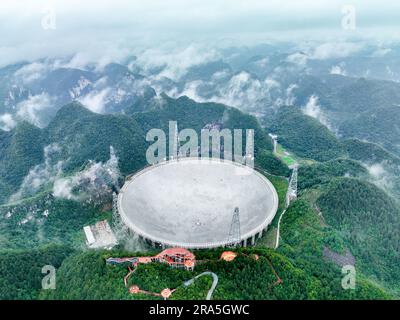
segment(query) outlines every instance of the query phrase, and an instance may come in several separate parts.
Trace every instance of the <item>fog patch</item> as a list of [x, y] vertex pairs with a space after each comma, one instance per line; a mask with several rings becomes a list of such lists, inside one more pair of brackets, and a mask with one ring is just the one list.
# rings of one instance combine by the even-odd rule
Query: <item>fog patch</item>
[[95, 90], [82, 97], [81, 97], [77, 100], [85, 107], [93, 112], [102, 114], [105, 113], [105, 107], [108, 100], [108, 95], [111, 89], [109, 88], [105, 88], [104, 90], [98, 91]]
[[312, 95], [309, 99], [305, 107], [302, 108], [303, 113], [318, 120], [318, 121], [332, 131], [332, 129], [330, 125], [319, 104], [319, 100], [318, 96], [314, 95]]
[[333, 65], [330, 71], [330, 74], [335, 75], [339, 75], [346, 76], [347, 74], [346, 70], [342, 67], [339, 65], [335, 65], [334, 67]]
[[16, 122], [11, 114], [7, 113], [0, 115], [0, 129], [5, 131], [9, 131], [13, 129], [16, 125]]
[[136, 63], [143, 68], [148, 75], [156, 75], [157, 80], [158, 79], [165, 77], [176, 81], [185, 75], [190, 67], [196, 66], [217, 60], [220, 56], [218, 52], [214, 49], [206, 48], [202, 46], [191, 45], [181, 50], [173, 52], [169, 52], [157, 49], [148, 49], [138, 56]]
[[118, 165], [118, 159], [112, 146], [110, 146], [110, 158], [106, 163], [90, 161], [86, 168], [82, 171], [68, 177], [61, 177], [55, 180], [53, 187], [53, 195], [57, 198], [69, 199], [79, 201], [84, 201], [90, 203], [104, 202], [104, 199], [111, 196], [114, 189], [118, 188], [119, 183], [119, 179], [121, 176]]
[[270, 101], [271, 97], [270, 90], [279, 87], [278, 83], [273, 80], [268, 78], [263, 81], [254, 77], [246, 71], [243, 71], [231, 77], [228, 82], [223, 81], [219, 84], [214, 84], [218, 89], [214, 96], [209, 99], [211, 101], [221, 103], [239, 108], [240, 109], [250, 111], [258, 108], [261, 101], [266, 100]]
[[169, 92], [169, 95], [170, 93], [172, 97], [186, 96], [198, 102], [203, 102], [206, 100], [198, 94], [198, 87], [204, 84], [202, 80], [195, 80], [197, 81], [193, 81], [186, 84], [182, 92], [178, 94], [176, 90], [176, 89]]
[[40, 79], [46, 74], [50, 67], [47, 64], [39, 62], [34, 62], [29, 64], [25, 65], [19, 69], [14, 73], [14, 76], [21, 80], [23, 83], [28, 84]]
[[346, 58], [360, 51], [364, 47], [360, 43], [344, 42], [330, 42], [319, 45], [312, 50], [311, 55], [311, 59], [322, 60], [342, 58]]
[[126, 224], [122, 221], [121, 217], [118, 212], [114, 211], [113, 213], [111, 226], [115, 236], [119, 244], [123, 246], [125, 250], [133, 252], [138, 251], [143, 251], [148, 249], [138, 235], [129, 230]]
[[32, 168], [24, 179], [18, 191], [10, 197], [9, 202], [11, 203], [19, 200], [26, 197], [31, 196], [42, 190], [47, 186], [51, 185], [62, 173], [63, 161], [54, 160], [61, 150], [61, 148], [56, 144], [52, 144], [44, 147], [44, 163], [38, 165]]
[[45, 119], [46, 119], [46, 114], [53, 106], [53, 100], [47, 93], [43, 92], [43, 93], [37, 95], [29, 96], [29, 98], [17, 104], [17, 115], [23, 119], [31, 123], [36, 126], [41, 128], [45, 127], [47, 123]]
[[297, 84], [291, 84], [286, 88], [284, 97], [283, 98], [281, 97], [277, 98], [274, 104], [279, 107], [280, 106], [284, 105], [287, 106], [292, 106], [294, 105], [296, 100], [296, 96], [294, 95], [294, 91], [299, 88]]
[[393, 178], [391, 174], [387, 170], [384, 162], [380, 163], [370, 164], [363, 163], [363, 164], [367, 169], [372, 178], [372, 182], [379, 187], [385, 190], [389, 191], [394, 187], [393, 182]]
[[299, 52], [297, 52], [292, 54], [287, 57], [286, 61], [294, 64], [300, 67], [302, 67], [306, 66], [308, 59], [307, 55], [303, 53]]

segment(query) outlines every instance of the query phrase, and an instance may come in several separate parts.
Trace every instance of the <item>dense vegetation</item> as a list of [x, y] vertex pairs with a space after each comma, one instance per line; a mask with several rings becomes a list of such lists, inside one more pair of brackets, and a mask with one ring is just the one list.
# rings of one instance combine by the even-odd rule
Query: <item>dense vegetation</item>
[[358, 271], [356, 281], [356, 290], [344, 290], [341, 286], [341, 280], [343, 276], [339, 267], [335, 265], [333, 261], [326, 260], [323, 256], [323, 250], [325, 246], [338, 253], [343, 253], [345, 246], [344, 242], [336, 230], [326, 225], [307, 201], [300, 199], [293, 204], [288, 210], [283, 219], [282, 232], [283, 244], [277, 251], [286, 256], [309, 276], [309, 283], [308, 294], [312, 297], [321, 299], [366, 299], [387, 298], [388, 296], [383, 290], [365, 278], [363, 274]]
[[100, 161], [104, 162], [108, 160], [110, 151], [110, 145], [114, 147], [116, 153], [120, 160], [120, 169], [123, 174], [128, 174], [144, 166], [145, 162], [145, 146], [144, 133], [136, 122], [132, 118], [122, 115], [102, 115], [91, 112], [79, 104], [73, 103], [60, 109], [56, 116], [45, 130], [46, 135], [49, 143], [58, 143], [63, 147], [62, 159], [68, 159], [66, 170], [74, 170], [85, 164], [89, 160]]
[[[110, 155], [110, 145], [114, 148], [116, 154], [119, 159], [119, 168], [124, 176], [138, 170], [146, 165], [145, 156], [148, 143], [145, 139], [146, 132], [153, 128], [159, 128], [168, 133], [168, 121], [177, 121], [179, 130], [186, 128], [195, 129], [200, 135], [200, 131], [206, 124], [220, 124], [222, 128], [235, 129], [255, 129], [255, 154], [272, 149], [271, 141], [254, 117], [244, 114], [236, 109], [213, 103], [198, 103], [185, 97], [176, 100], [163, 95], [156, 108], [129, 116], [121, 114], [111, 115], [102, 115], [91, 112], [78, 103], [72, 103], [61, 108], [54, 118], [46, 128], [40, 129], [26, 122], [19, 124], [16, 128], [9, 132], [0, 131], [0, 147], [2, 151], [0, 155], [0, 203], [7, 201], [11, 194], [17, 191], [23, 179], [34, 166], [44, 162], [44, 147], [48, 145], [58, 146], [61, 150], [52, 161], [63, 161], [63, 172], [68, 173], [81, 170], [90, 160], [98, 162], [104, 162], [108, 160]], [[286, 169], [275, 158], [270, 170], [280, 172]], [[244, 153], [246, 135], [242, 134], [242, 148]]]
[[[74, 103], [61, 108], [47, 128], [40, 129], [24, 122], [9, 132], [0, 131], [0, 149], [5, 151], [0, 154], [0, 201], [5, 202], [18, 188], [30, 169], [44, 161], [43, 147], [50, 144], [58, 144], [62, 149], [57, 159], [65, 162], [64, 175], [82, 170], [89, 160], [105, 162], [109, 159], [110, 145], [114, 147], [122, 174], [126, 175], [144, 167], [146, 146], [145, 133], [152, 128], [164, 129], [168, 134], [168, 121], [177, 121], [179, 129], [192, 128], [198, 132], [208, 124], [230, 129], [255, 129], [256, 166], [275, 184], [280, 200], [279, 211], [271, 227], [277, 227], [277, 220], [283, 210], [290, 169], [273, 155], [271, 142], [266, 132], [278, 133], [280, 143], [303, 161], [299, 171], [299, 199], [290, 206], [282, 220], [281, 231], [281, 245], [277, 251], [267, 249], [263, 240], [256, 248], [238, 249], [243, 254], [231, 263], [218, 260], [222, 250], [203, 250], [195, 252], [197, 258], [209, 261], [196, 267], [195, 272], [172, 269], [165, 265], [153, 264], [140, 266], [130, 281], [145, 290], [157, 292], [166, 287], [177, 288], [172, 299], [204, 299], [211, 284], [211, 278], [203, 277], [187, 288], [182, 282], [208, 269], [218, 274], [220, 281], [213, 299], [385, 299], [399, 294], [399, 245], [400, 213], [397, 203], [382, 190], [366, 181], [372, 179], [365, 164], [383, 163], [392, 171], [400, 164], [398, 158], [378, 146], [353, 139], [341, 141], [316, 120], [304, 115], [295, 107], [283, 107], [268, 124], [268, 131], [263, 130], [255, 118], [221, 104], [209, 103], [197, 103], [185, 97], [173, 99], [163, 95], [144, 111], [133, 106], [129, 115], [97, 115]], [[4, 253], [0, 261], [1, 296], [8, 299], [48, 299], [149, 299], [147, 295], [130, 295], [122, 283], [127, 267], [105, 265], [105, 258], [111, 256], [148, 255], [144, 252], [127, 252], [120, 249], [105, 251], [84, 250], [83, 226], [102, 219], [110, 219], [110, 197], [94, 203], [54, 198], [49, 185], [39, 193], [15, 203], [0, 206], [0, 248]], [[341, 255], [348, 250], [356, 257], [357, 285], [356, 290], [343, 290], [341, 286], [342, 273], [339, 266], [324, 257], [322, 252], [327, 248]], [[40, 291], [41, 266], [51, 264], [58, 268], [56, 290]], [[37, 260], [25, 275], [18, 269], [18, 282], [11, 284], [10, 264], [16, 260], [20, 269], [31, 257]], [[277, 284], [270, 262], [284, 282]], [[69, 245], [76, 251], [63, 247], [45, 247], [50, 244]], [[259, 260], [251, 258], [253, 252], [261, 256]]]
[[338, 133], [345, 138], [356, 138], [370, 141], [378, 144], [384, 147], [399, 156], [400, 134], [398, 123], [400, 115], [399, 100], [400, 102], [400, 87], [398, 82], [334, 75], [327, 75], [322, 77], [308, 76], [302, 76], [300, 88], [296, 91], [298, 99], [298, 105], [305, 105], [312, 94], [318, 97], [322, 112], [333, 126], [337, 129]]
[[367, 177], [369, 172], [358, 162], [352, 160], [346, 159], [337, 159], [329, 161], [300, 167], [299, 172], [298, 186], [301, 191], [305, 189], [310, 188], [314, 186], [320, 186], [329, 183], [333, 178], [338, 177], [342, 177], [346, 176], [351, 177], [360, 177], [358, 176]]
[[0, 131], [0, 203], [5, 200], [6, 200], [9, 195], [17, 190], [23, 179], [27, 174], [31, 167], [40, 163], [43, 161], [43, 148], [45, 144], [45, 139], [41, 130], [38, 128], [26, 122], [21, 122], [13, 131], [9, 132]]
[[[319, 270], [310, 263], [306, 265], [301, 262], [306, 257], [290, 259], [269, 249], [251, 248], [238, 250], [240, 254], [232, 263], [218, 260], [222, 250], [203, 250], [195, 252], [197, 258], [206, 261], [196, 267], [195, 272], [173, 269], [163, 264], [156, 264], [140, 265], [129, 281], [130, 285], [136, 284], [143, 290], [159, 293], [164, 288], [177, 289], [171, 299], [204, 299], [211, 285], [211, 277], [199, 278], [192, 286], [184, 287], [183, 282], [202, 272], [211, 270], [217, 274], [219, 279], [218, 285], [213, 295], [213, 299], [339, 299], [346, 299], [389, 298], [387, 294], [361, 277], [356, 291], [346, 291], [341, 288], [341, 276], [340, 269], [325, 261], [319, 257], [311, 262], [317, 262]], [[65, 260], [58, 272], [57, 290], [42, 291], [41, 299], [159, 299], [161, 298], [142, 294], [133, 295], [129, 294], [122, 281], [127, 272], [127, 268], [123, 266], [107, 266], [104, 259], [110, 256], [129, 254], [120, 252], [91, 251], [74, 255]], [[274, 269], [283, 282], [278, 285]], [[259, 259], [255, 260], [251, 254], [259, 254]], [[133, 256], [138, 253], [129, 253]]]
[[399, 141], [400, 131], [398, 124], [398, 120], [400, 116], [400, 107], [396, 104], [391, 106], [385, 106], [373, 111], [365, 112], [365, 111], [360, 114], [355, 121], [354, 117], [351, 117], [341, 125], [341, 133], [348, 137], [355, 137], [378, 143], [384, 147], [397, 155], [400, 155]]
[[257, 154], [255, 161], [255, 166], [264, 170], [265, 170], [270, 173], [276, 175], [288, 177], [290, 174], [290, 169], [279, 159], [273, 155], [273, 153], [267, 150], [263, 150]]
[[343, 154], [342, 146], [335, 136], [328, 129], [315, 119], [305, 115], [297, 107], [281, 107], [273, 119], [268, 120], [269, 125], [268, 130], [278, 135], [280, 143], [300, 157], [312, 159], [319, 161], [326, 161], [337, 157]]
[[[102, 206], [97, 206], [92, 204], [80, 202], [72, 200], [54, 198], [51, 194], [44, 193], [14, 205], [0, 207], [0, 249], [37, 248], [42, 245], [50, 244], [54, 243], [75, 245], [79, 247], [84, 245], [84, 236], [82, 232], [83, 226], [103, 218], [109, 217], [109, 212], [103, 212]], [[47, 216], [44, 215], [46, 210]]]
[[42, 285], [42, 280], [44, 276], [41, 269], [48, 264], [58, 269], [62, 262], [73, 251], [69, 248], [64, 246], [56, 246], [52, 245], [43, 247], [39, 249], [21, 250], [0, 250], [0, 299], [37, 299]]
[[349, 156], [354, 159], [360, 161], [374, 173], [374, 168], [379, 170], [375, 174], [373, 181], [375, 182], [386, 191], [396, 198], [400, 197], [400, 158], [376, 144], [358, 140], [359, 139], [350, 139], [343, 142]]
[[339, 230], [351, 250], [359, 260], [361, 268], [368, 274], [373, 276], [377, 281], [386, 283], [398, 292], [400, 280], [400, 267], [398, 263], [400, 259], [400, 236], [399, 232], [400, 226], [400, 210], [397, 203], [383, 191], [375, 186], [357, 179], [343, 178], [332, 181], [326, 191], [320, 197], [317, 202], [328, 224]]
[[380, 146], [376, 144], [364, 141], [357, 139], [348, 139], [343, 141], [343, 145], [350, 158], [368, 163], [374, 163], [387, 162], [392, 163], [396, 165], [400, 165], [400, 158], [392, 154]]
[[[133, 118], [139, 123], [144, 132], [154, 128], [162, 129], [167, 134], [168, 130], [169, 121], [177, 121], [179, 130], [187, 128], [194, 129], [200, 137], [200, 132], [206, 125], [213, 124], [219, 125], [223, 128], [232, 129], [254, 129], [255, 133], [254, 139], [255, 141], [255, 154], [261, 149], [273, 150], [271, 141], [254, 117], [243, 113], [237, 109], [220, 104], [214, 103], [198, 103], [184, 96], [177, 99], [172, 99], [165, 95], [161, 95], [161, 99], [155, 107], [148, 111], [133, 114]], [[242, 134], [243, 142], [243, 150], [245, 145], [245, 133]]]

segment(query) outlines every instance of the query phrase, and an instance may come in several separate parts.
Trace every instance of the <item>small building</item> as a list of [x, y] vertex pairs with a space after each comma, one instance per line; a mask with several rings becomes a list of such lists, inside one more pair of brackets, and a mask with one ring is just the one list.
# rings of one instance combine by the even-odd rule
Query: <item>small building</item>
[[139, 264], [145, 264], [154, 262], [165, 263], [172, 267], [179, 268], [183, 268], [187, 270], [193, 270], [196, 263], [196, 259], [194, 254], [186, 249], [182, 248], [169, 248], [164, 250], [158, 254], [154, 256], [136, 257], [114, 258], [109, 258], [105, 261], [109, 264], [121, 264], [128, 263], [135, 267]]
[[184, 268], [188, 270], [193, 270], [194, 268], [196, 259], [194, 254], [186, 249], [182, 248], [168, 248], [163, 251], [154, 257], [156, 261], [164, 263], [168, 263], [171, 267]]
[[90, 226], [86, 226], [83, 228], [86, 238], [86, 243], [89, 248], [95, 248], [93, 249], [101, 248], [110, 249], [119, 243], [118, 242], [107, 220], [97, 222], [96, 224]]
[[220, 259], [228, 262], [232, 261], [237, 257], [237, 253], [230, 251], [224, 251], [221, 255]]
[[89, 247], [91, 246], [95, 243], [95, 239], [94, 237], [90, 226], [86, 226], [83, 228], [86, 238], [86, 242]]

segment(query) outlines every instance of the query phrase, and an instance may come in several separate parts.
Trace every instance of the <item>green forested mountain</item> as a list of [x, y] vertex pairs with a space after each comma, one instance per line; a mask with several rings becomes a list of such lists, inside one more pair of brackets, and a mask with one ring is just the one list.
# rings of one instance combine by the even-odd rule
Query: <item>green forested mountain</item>
[[400, 261], [400, 235], [398, 231], [400, 227], [400, 210], [398, 204], [383, 191], [374, 185], [357, 179], [341, 178], [331, 182], [327, 189], [318, 199], [317, 203], [327, 223], [338, 230], [360, 263], [360, 268], [381, 282], [385, 282], [398, 292], [400, 280], [399, 276], [400, 272], [398, 261]]
[[358, 139], [343, 140], [343, 144], [349, 156], [350, 157], [363, 163], [369, 170], [374, 177], [373, 177], [372, 181], [377, 181], [378, 185], [384, 189], [397, 199], [400, 195], [400, 158], [376, 144], [358, 140]]
[[104, 207], [100, 204], [96, 204], [81, 202], [74, 200], [55, 198], [49, 192], [45, 192], [12, 205], [0, 206], [0, 250], [5, 249], [22, 249], [37, 248], [44, 245], [53, 244], [65, 244], [77, 247], [84, 247], [84, 235], [81, 229], [86, 225], [110, 217], [110, 211], [104, 211]]
[[397, 103], [396, 105], [383, 106], [375, 110], [362, 112], [358, 117], [349, 117], [349, 119], [345, 120], [341, 126], [341, 131], [345, 137], [355, 137], [378, 143], [398, 156], [400, 155], [399, 139], [400, 133], [400, 128], [398, 124], [398, 120], [400, 117], [400, 107]]
[[123, 174], [128, 174], [141, 168], [145, 163], [145, 151], [146, 145], [145, 138], [145, 134], [135, 120], [130, 117], [122, 115], [102, 115], [91, 112], [78, 103], [74, 103], [61, 108], [54, 119], [44, 131], [49, 143], [54, 143], [59, 144], [62, 148], [62, 159], [68, 159], [66, 170], [75, 170], [83, 165], [89, 160], [100, 161], [105, 162], [109, 158], [110, 146], [114, 147], [116, 153], [120, 160], [120, 169]]
[[340, 159], [301, 167], [299, 171], [299, 178], [298, 182], [301, 195], [315, 207], [321, 216], [321, 221], [335, 231], [335, 239], [342, 239], [338, 249], [348, 248], [356, 259], [357, 268], [379, 283], [387, 285], [390, 289], [398, 293], [400, 280], [398, 276], [398, 264], [394, 262], [399, 260], [399, 249], [400, 239], [397, 231], [400, 227], [400, 208], [398, 203], [383, 190], [371, 183], [367, 169], [354, 160]]
[[290, 170], [281, 160], [274, 156], [272, 152], [268, 150], [261, 150], [257, 155], [255, 161], [255, 166], [262, 169], [267, 171], [272, 174], [287, 177], [290, 175]]
[[[367, 181], [372, 180], [366, 165], [381, 162], [396, 166], [398, 159], [379, 146], [357, 140], [340, 140], [316, 120], [304, 115], [295, 107], [283, 107], [265, 131], [255, 118], [221, 104], [196, 102], [185, 97], [173, 99], [163, 95], [158, 102], [141, 111], [126, 115], [102, 115], [93, 113], [76, 103], [62, 107], [47, 128], [42, 129], [23, 123], [10, 132], [0, 131], [0, 146], [5, 152], [0, 155], [0, 188], [4, 202], [17, 190], [31, 168], [46, 161], [43, 149], [48, 145], [58, 145], [60, 149], [56, 159], [63, 162], [63, 177], [84, 169], [89, 160], [106, 163], [110, 155], [110, 146], [114, 146], [122, 175], [127, 175], [143, 167], [146, 147], [145, 134], [151, 128], [162, 128], [168, 134], [168, 121], [177, 121], [179, 129], [194, 128], [198, 133], [206, 125], [216, 125], [222, 128], [255, 129], [256, 166], [270, 174], [279, 175], [286, 184], [290, 169], [274, 156], [267, 132], [277, 133], [281, 144], [303, 161], [299, 171], [299, 199], [290, 205], [281, 222], [281, 245], [276, 251], [266, 248], [262, 241], [255, 248], [237, 249], [243, 254], [231, 263], [219, 261], [220, 250], [200, 250], [195, 252], [197, 258], [210, 261], [198, 265], [194, 273], [170, 268], [165, 265], [155, 264], [140, 266], [130, 281], [144, 289], [158, 292], [165, 287], [178, 288], [172, 299], [203, 299], [212, 281], [207, 276], [186, 289], [181, 283], [206, 269], [218, 273], [220, 281], [214, 295], [214, 299], [387, 299], [398, 295], [399, 275], [395, 261], [399, 261], [399, 211], [397, 203], [382, 190]], [[2, 267], [0, 278], [4, 283], [3, 298], [98, 299], [148, 299], [148, 296], [128, 294], [122, 280], [127, 268], [105, 265], [105, 258], [111, 256], [146, 255], [154, 252], [127, 252], [118, 248], [111, 252], [84, 250], [83, 226], [104, 219], [111, 219], [109, 196], [96, 203], [53, 197], [51, 188], [47, 186], [39, 192], [17, 202], [0, 207], [0, 248], [6, 251], [0, 265], [8, 267], [11, 261], [25, 261], [32, 251], [38, 262], [17, 284], [10, 284], [11, 275]], [[342, 273], [338, 265], [326, 259], [323, 253], [326, 248], [342, 255], [348, 249], [356, 259], [357, 277], [357, 290], [343, 290], [341, 286]], [[57, 290], [40, 292], [38, 270], [40, 263], [53, 264], [58, 268]], [[68, 249], [51, 249], [44, 247], [52, 243], [73, 247], [75, 251]], [[282, 280], [277, 286], [272, 266]], [[285, 190], [279, 190], [280, 200], [284, 202]], [[250, 257], [253, 252], [261, 256], [258, 261]]]
[[320, 186], [324, 184], [330, 183], [331, 180], [336, 177], [346, 177], [344, 176], [353, 177], [368, 177], [368, 173], [367, 169], [358, 162], [348, 159], [334, 159], [326, 162], [303, 166], [299, 168], [299, 177], [298, 184], [300, 191], [314, 186]]
[[339, 134], [345, 138], [355, 138], [368, 140], [370, 142], [377, 143], [399, 156], [400, 152], [399, 146], [400, 128], [397, 121], [400, 117], [400, 84], [396, 81], [385, 81], [381, 80], [355, 77], [348, 77], [341, 75], [327, 75], [322, 77], [308, 76], [303, 77], [299, 80], [301, 84], [297, 91], [297, 96], [299, 100], [299, 105], [305, 105], [311, 95], [317, 96], [323, 113], [337, 130]]
[[[61, 108], [54, 118], [46, 128], [40, 129], [28, 123], [23, 122], [10, 132], [0, 131], [0, 146], [3, 151], [0, 156], [0, 191], [1, 189], [0, 201], [6, 201], [10, 195], [17, 191], [24, 178], [34, 166], [44, 162], [44, 146], [53, 145], [61, 149], [55, 160], [63, 161], [63, 172], [70, 173], [82, 169], [89, 160], [104, 162], [108, 160], [112, 145], [119, 160], [119, 167], [123, 175], [130, 174], [141, 168], [146, 164], [145, 155], [148, 144], [145, 140], [146, 132], [152, 128], [161, 128], [168, 134], [168, 121], [177, 121], [179, 129], [192, 128], [199, 132], [206, 124], [218, 124], [227, 129], [255, 129], [255, 144], [256, 154], [263, 150], [268, 151], [272, 150], [271, 141], [254, 117], [244, 114], [236, 109], [213, 103], [198, 103], [185, 97], [173, 99], [163, 95], [159, 107], [145, 112], [136, 113], [131, 116], [121, 114], [109, 115], [96, 114], [88, 110], [78, 103], [72, 103]], [[280, 170], [285, 170], [279, 160], [274, 159], [274, 166]], [[245, 134], [243, 134], [243, 151], [245, 146]]]
[[72, 252], [71, 248], [63, 246], [56, 246], [52, 245], [43, 247], [39, 249], [21, 250], [0, 250], [0, 300], [19, 299], [38, 299], [43, 280], [42, 268], [46, 265], [51, 265], [58, 269], [62, 262]]
[[68, 172], [79, 170], [90, 160], [106, 162], [110, 155], [110, 146], [112, 146], [120, 160], [120, 169], [123, 174], [128, 174], [144, 166], [145, 162], [145, 151], [146, 145], [144, 133], [134, 119], [121, 115], [100, 115], [91, 112], [79, 104], [75, 103], [62, 107], [48, 127], [40, 129], [26, 122], [20, 124], [10, 132], [3, 132], [0, 136], [0, 143], [2, 150], [0, 157], [0, 187], [2, 191], [0, 198], [3, 202], [8, 199], [11, 194], [17, 191], [24, 178], [33, 167], [44, 162], [44, 147], [51, 144], [58, 147], [60, 151], [55, 160], [63, 161], [63, 171]]
[[386, 150], [380, 146], [376, 144], [364, 141], [357, 139], [345, 139], [342, 143], [346, 151], [351, 158], [360, 161], [368, 163], [375, 163], [386, 162], [387, 164], [400, 165], [400, 158]]
[[43, 148], [45, 144], [45, 136], [41, 130], [27, 122], [22, 122], [13, 130], [9, 132], [0, 131], [0, 192], [0, 203], [5, 200], [11, 193], [16, 191], [24, 178], [32, 167], [42, 162], [43, 160]]
[[[321, 299], [365, 299], [388, 298], [390, 295], [367, 279], [361, 272], [357, 272], [357, 283], [356, 290], [343, 290], [341, 286], [341, 280], [343, 276], [340, 268], [331, 261], [326, 260], [323, 256], [323, 251], [325, 247], [339, 253], [343, 253], [346, 247], [341, 235], [340, 231], [325, 224], [323, 220], [317, 213], [307, 200], [299, 199], [290, 206], [282, 222], [282, 245], [277, 251], [286, 256], [295, 265], [309, 275], [307, 292], [310, 298]], [[358, 271], [358, 264], [355, 265]]]
[[[256, 151], [261, 148], [269, 150], [273, 150], [271, 141], [259, 124], [255, 117], [246, 114], [234, 108], [228, 107], [222, 104], [212, 103], [199, 103], [184, 96], [177, 99], [173, 99], [163, 94], [158, 104], [148, 111], [133, 114], [133, 118], [139, 123], [145, 132], [153, 128], [159, 128], [168, 133], [168, 121], [177, 121], [179, 130], [190, 128], [195, 130], [200, 135], [201, 129], [208, 124], [219, 124], [222, 128], [235, 129], [255, 129], [255, 145]], [[243, 139], [245, 138], [245, 134], [243, 134]]]
[[268, 130], [278, 135], [279, 142], [299, 156], [305, 158], [313, 159], [319, 161], [326, 161], [340, 156], [344, 153], [341, 145], [335, 136], [323, 125], [315, 119], [305, 115], [297, 107], [281, 107], [273, 118], [267, 120]]
[[[289, 258], [282, 254], [269, 249], [251, 248], [238, 250], [241, 254], [232, 263], [218, 260], [222, 250], [203, 250], [194, 252], [198, 259], [205, 261], [197, 266], [195, 272], [174, 269], [162, 264], [140, 265], [136, 271], [129, 280], [130, 285], [137, 284], [141, 289], [158, 293], [165, 288], [177, 289], [171, 299], [204, 299], [211, 285], [211, 278], [198, 279], [193, 285], [185, 288], [183, 282], [204, 271], [211, 270], [218, 275], [219, 281], [213, 296], [214, 300], [229, 299], [345, 299], [382, 299], [391, 297], [382, 290], [360, 277], [359, 287], [354, 291], [345, 291], [341, 289], [340, 284], [341, 274], [339, 269], [319, 258], [318, 274], [306, 272], [314, 268], [307, 269], [295, 259]], [[121, 252], [112, 252], [92, 251], [72, 256], [65, 260], [58, 273], [60, 279], [56, 290], [42, 292], [41, 298], [48, 299], [161, 299], [143, 294], [133, 295], [129, 294], [123, 283], [123, 278], [128, 270], [122, 266], [110, 266], [105, 264], [105, 258], [117, 254], [121, 255]], [[283, 282], [278, 284], [274, 270]], [[258, 254], [260, 259], [256, 260], [250, 254]]]
[[[169, 121], [177, 121], [179, 130], [190, 128], [194, 129], [198, 134], [200, 139], [200, 132], [207, 124], [215, 124], [220, 125], [221, 129], [227, 128], [231, 130], [238, 129], [254, 129], [255, 150], [256, 164], [262, 168], [267, 170], [271, 173], [285, 176], [289, 175], [289, 168], [272, 154], [272, 144], [270, 139], [264, 130], [263, 130], [255, 117], [245, 114], [237, 109], [214, 103], [198, 103], [186, 97], [181, 97], [177, 99], [172, 99], [165, 95], [161, 95], [161, 100], [148, 111], [133, 114], [133, 118], [137, 121], [145, 132], [153, 128], [161, 128], [168, 134], [168, 125]], [[245, 149], [245, 133], [243, 130], [242, 135], [242, 148]]]

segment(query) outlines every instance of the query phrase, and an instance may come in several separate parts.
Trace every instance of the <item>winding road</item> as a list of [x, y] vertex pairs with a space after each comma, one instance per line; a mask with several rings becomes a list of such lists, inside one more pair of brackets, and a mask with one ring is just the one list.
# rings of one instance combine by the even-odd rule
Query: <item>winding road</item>
[[191, 279], [184, 282], [184, 286], [186, 286], [186, 287], [190, 285], [198, 278], [202, 276], [209, 275], [211, 275], [213, 278], [213, 282], [211, 287], [207, 294], [206, 300], [211, 300], [212, 295], [218, 283], [218, 277], [215, 273], [211, 272], [204, 272]]
[[297, 198], [297, 175], [298, 163], [296, 162], [295, 164], [289, 167], [289, 168], [293, 169], [293, 171], [289, 181], [289, 184], [286, 196], [285, 208], [279, 218], [278, 222], [275, 247], [276, 250], [279, 246], [280, 234], [280, 230], [281, 222], [282, 218], [286, 212], [286, 211], [289, 206], [293, 196], [292, 192], [293, 192], [291, 185], [294, 179], [296, 181], [294, 182], [295, 188], [295, 198]]
[[276, 238], [275, 248], [276, 250], [279, 246], [280, 232], [280, 230], [281, 220], [285, 213], [286, 213], [286, 208], [282, 213], [279, 218], [278, 223]]

